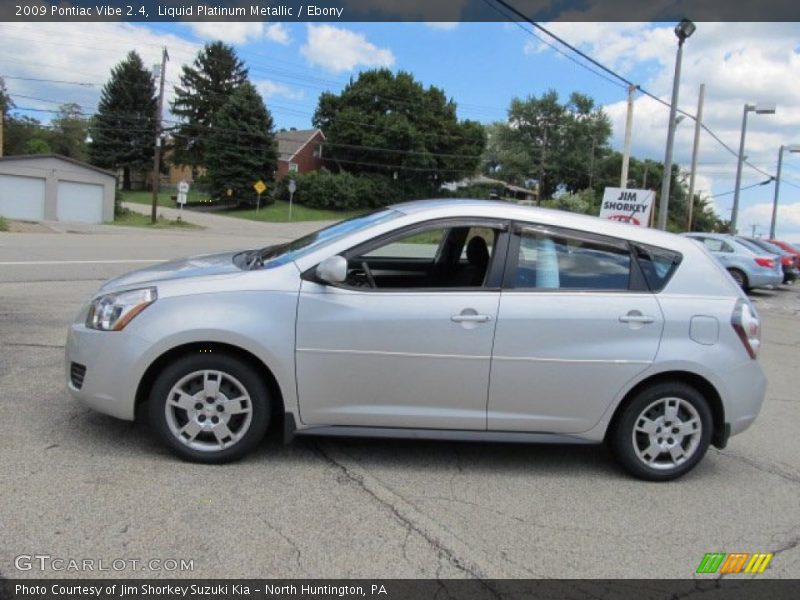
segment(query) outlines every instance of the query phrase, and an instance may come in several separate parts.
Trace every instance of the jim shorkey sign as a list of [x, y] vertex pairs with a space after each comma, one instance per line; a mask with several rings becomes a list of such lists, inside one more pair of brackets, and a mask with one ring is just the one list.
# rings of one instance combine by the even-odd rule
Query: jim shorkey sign
[[600, 214], [600, 218], [625, 222], [636, 225], [647, 226], [649, 222], [655, 193], [651, 190], [612, 188], [607, 187], [604, 193]]

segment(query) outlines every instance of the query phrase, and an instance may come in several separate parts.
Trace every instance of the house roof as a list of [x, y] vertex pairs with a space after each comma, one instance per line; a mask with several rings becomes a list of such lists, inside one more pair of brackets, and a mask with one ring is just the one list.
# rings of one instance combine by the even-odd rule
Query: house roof
[[50, 154], [16, 155], [0, 157], [0, 161], [34, 160], [49, 159], [57, 159], [74, 165], [116, 178], [116, 174], [114, 172], [103, 169], [82, 161], [59, 154], [52, 153]]
[[275, 135], [278, 145], [278, 159], [284, 161], [289, 161], [319, 133], [324, 140], [324, 135], [320, 129], [309, 129], [307, 130], [292, 130], [279, 132]]

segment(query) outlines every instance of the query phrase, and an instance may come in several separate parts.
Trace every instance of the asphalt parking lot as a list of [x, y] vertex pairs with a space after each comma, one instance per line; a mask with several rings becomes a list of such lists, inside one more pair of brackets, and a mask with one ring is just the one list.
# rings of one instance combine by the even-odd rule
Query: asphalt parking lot
[[705, 552], [775, 552], [766, 576], [800, 578], [800, 395], [797, 386], [800, 339], [800, 286], [753, 294], [764, 320], [762, 362], [769, 378], [768, 396], [759, 420], [722, 451], [712, 448], [700, 466], [681, 480], [665, 484], [645, 483], [625, 476], [602, 447], [299, 439], [287, 447], [273, 437], [241, 463], [216, 467], [183, 463], [164, 451], [144, 424], [123, 422], [82, 409], [65, 392], [63, 358], [66, 329], [81, 304], [104, 279], [158, 259], [277, 242], [282, 230], [235, 236], [208, 231], [142, 232], [104, 229], [79, 233], [0, 234], [0, 575], [7, 577], [87, 576], [83, 573], [16, 569], [16, 556], [37, 554], [66, 559], [193, 560], [193, 571], [151, 571], [132, 567], [96, 575], [127, 577], [440, 577], [691, 578]]

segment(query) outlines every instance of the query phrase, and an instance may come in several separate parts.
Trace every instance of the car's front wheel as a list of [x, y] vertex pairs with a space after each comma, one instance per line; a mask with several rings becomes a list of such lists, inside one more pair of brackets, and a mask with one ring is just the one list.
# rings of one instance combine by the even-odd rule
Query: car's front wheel
[[270, 407], [268, 390], [262, 379], [250, 365], [229, 355], [210, 352], [183, 356], [165, 368], [156, 379], [151, 391], [148, 410], [150, 423], [162, 440], [178, 455], [189, 460], [208, 463], [220, 463], [239, 459], [256, 446], [263, 437], [269, 424]]
[[695, 388], [679, 382], [655, 384], [639, 392], [624, 409], [610, 433], [611, 448], [619, 461], [628, 472], [639, 478], [654, 481], [665, 481], [679, 477], [694, 468], [705, 455], [711, 439], [713, 420], [707, 401]]

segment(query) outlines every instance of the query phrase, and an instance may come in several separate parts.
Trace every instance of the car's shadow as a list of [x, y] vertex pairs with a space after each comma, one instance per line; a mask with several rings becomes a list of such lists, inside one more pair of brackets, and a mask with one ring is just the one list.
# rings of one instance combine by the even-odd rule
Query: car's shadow
[[[306, 465], [311, 460], [322, 460], [335, 464], [352, 461], [369, 470], [388, 471], [411, 469], [415, 472], [424, 471], [434, 476], [458, 472], [537, 476], [550, 475], [569, 478], [590, 476], [620, 478], [628, 478], [616, 464], [612, 455], [604, 445], [535, 444], [488, 442], [467, 442], [311, 436], [297, 437], [288, 445], [283, 442], [280, 423], [273, 423], [266, 437], [256, 450], [237, 464], [250, 466], [263, 461], [279, 461], [284, 465]], [[91, 411], [84, 411], [74, 415], [72, 432], [79, 448], [90, 448], [92, 452], [106, 455], [122, 453], [126, 457], [140, 460], [149, 456], [156, 461], [180, 461], [158, 439], [141, 415], [133, 422], [122, 421]]]

